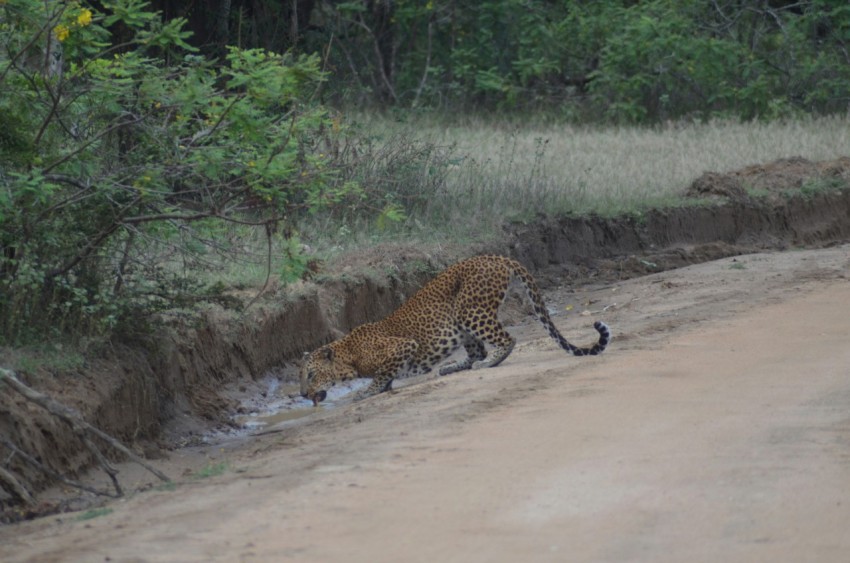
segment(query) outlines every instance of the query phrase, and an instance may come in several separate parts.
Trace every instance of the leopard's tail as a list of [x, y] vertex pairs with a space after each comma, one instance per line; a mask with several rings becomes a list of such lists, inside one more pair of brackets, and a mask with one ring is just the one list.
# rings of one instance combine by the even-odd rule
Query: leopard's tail
[[521, 282], [525, 289], [527, 295], [533, 306], [536, 317], [547, 330], [550, 336], [565, 350], [577, 356], [598, 355], [606, 349], [611, 339], [611, 331], [605, 322], [596, 321], [593, 326], [599, 334], [599, 339], [595, 344], [589, 347], [578, 347], [570, 343], [558, 330], [554, 325], [543, 301], [536, 283], [527, 269], [518, 262], [508, 259], [513, 276]]

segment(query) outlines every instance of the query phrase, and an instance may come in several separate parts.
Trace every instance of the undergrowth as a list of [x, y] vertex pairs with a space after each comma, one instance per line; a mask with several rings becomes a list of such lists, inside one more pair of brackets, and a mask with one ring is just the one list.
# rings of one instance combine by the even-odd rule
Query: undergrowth
[[[522, 126], [511, 120], [448, 122], [416, 117], [410, 119], [352, 116], [352, 136], [337, 147], [335, 157], [346, 163], [337, 182], [357, 182], [365, 196], [349, 199], [325, 211], [296, 217], [294, 232], [272, 236], [271, 273], [283, 283], [310, 274], [308, 256], [321, 261], [384, 243], [460, 246], [495, 240], [502, 236], [505, 223], [530, 223], [543, 216], [595, 214], [603, 217], [626, 216], [642, 217], [649, 209], [689, 205], [706, 205], [706, 201], [681, 197], [692, 181], [706, 171], [727, 172], [747, 165], [800, 155], [814, 161], [842, 157], [842, 147], [850, 146], [850, 129], [847, 118], [798, 119], [793, 121], [744, 123], [725, 121], [677, 123], [653, 128], [585, 127], [536, 123]], [[226, 261], [208, 269], [208, 277], [231, 287], [256, 287], [263, 284], [269, 271], [269, 248], [265, 232], [233, 225], [229, 231], [229, 247], [239, 249]], [[833, 187], [818, 180], [803, 187], [802, 195]]]
[[[386, 119], [373, 116], [355, 116], [360, 128], [370, 136], [371, 162], [381, 162], [383, 151], [410, 162], [392, 167], [405, 172], [392, 183], [381, 181], [391, 173], [382, 174], [380, 166], [369, 167], [369, 176], [359, 177], [370, 190], [375, 212], [392, 201], [401, 205], [401, 220], [381, 222], [376, 214], [319, 214], [303, 218], [299, 224], [302, 241], [323, 258], [384, 241], [456, 242], [466, 243], [497, 238], [506, 222], [530, 222], [542, 215], [639, 215], [649, 209], [687, 204], [701, 205], [681, 197], [692, 181], [707, 171], [725, 172], [749, 165], [798, 155], [814, 161], [837, 158], [850, 143], [848, 118], [825, 118], [767, 122], [718, 121], [673, 123], [651, 128], [621, 127], [587, 127], [538, 123], [522, 126], [511, 120], [448, 122], [419, 117]], [[422, 147], [424, 142], [432, 150], [403, 150], [405, 146]]]
[[[819, 161], [842, 156], [842, 147], [850, 146], [850, 129], [847, 118], [801, 119], [787, 122], [747, 123], [724, 121], [677, 123], [653, 128], [585, 127], [536, 123], [522, 126], [513, 121], [469, 121], [459, 124], [417, 117], [409, 119], [350, 116], [352, 134], [335, 148], [334, 158], [345, 164], [335, 182], [358, 184], [363, 192], [321, 212], [301, 214], [293, 219], [293, 231], [269, 235], [261, 229], [232, 225], [220, 234], [218, 252], [207, 251], [186, 267], [201, 272], [199, 279], [225, 287], [250, 289], [263, 285], [269, 273], [283, 284], [310, 275], [311, 260], [330, 262], [337, 256], [385, 243], [462, 246], [499, 239], [506, 223], [530, 223], [543, 216], [595, 214], [604, 217], [633, 216], [639, 219], [650, 209], [689, 205], [706, 205], [706, 201], [681, 197], [692, 181], [706, 171], [724, 172], [795, 155]], [[803, 194], [833, 187], [819, 181], [804, 185]]]

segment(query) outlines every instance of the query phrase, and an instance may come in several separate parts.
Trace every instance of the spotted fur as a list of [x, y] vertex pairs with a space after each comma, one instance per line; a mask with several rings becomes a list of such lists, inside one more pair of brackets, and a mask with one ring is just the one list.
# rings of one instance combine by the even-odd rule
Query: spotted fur
[[[327, 389], [339, 382], [360, 377], [372, 378], [372, 383], [356, 395], [358, 399], [389, 390], [394, 379], [426, 373], [463, 345], [467, 354], [465, 358], [442, 366], [438, 373], [445, 375], [459, 371], [497, 366], [511, 353], [516, 341], [500, 323], [497, 314], [513, 279], [520, 282], [533, 306], [536, 317], [563, 349], [577, 356], [598, 354], [605, 350], [611, 338], [609, 327], [600, 320], [593, 324], [600, 337], [592, 347], [576, 347], [565, 339], [553, 324], [535, 282], [527, 269], [514, 259], [498, 256], [477, 256], [452, 265], [425, 286], [391, 315], [381, 321], [360, 326], [344, 337], [306, 355], [301, 370], [301, 394], [316, 404], [325, 399]], [[489, 354], [484, 344], [493, 348]]]

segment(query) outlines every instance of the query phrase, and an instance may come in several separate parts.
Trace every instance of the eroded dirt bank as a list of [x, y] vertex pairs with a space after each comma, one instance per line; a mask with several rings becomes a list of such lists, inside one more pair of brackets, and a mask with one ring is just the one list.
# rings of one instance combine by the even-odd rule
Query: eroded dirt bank
[[850, 190], [842, 189], [850, 183], [850, 158], [814, 163], [801, 158], [789, 158], [724, 174], [708, 172], [693, 182], [686, 195], [701, 204], [650, 210], [642, 215], [605, 219], [594, 217], [564, 217], [540, 220], [528, 225], [508, 225], [512, 254], [541, 275], [545, 272], [562, 277], [566, 275], [580, 282], [591, 278], [620, 279], [759, 250], [824, 245], [850, 239]]
[[[689, 195], [710, 199], [704, 204], [652, 211], [642, 216], [607, 219], [598, 217], [545, 219], [530, 225], [509, 225], [504, 245], [433, 255], [414, 249], [387, 248], [388, 256], [377, 252], [358, 260], [327, 266], [330, 282], [303, 285], [296, 294], [269, 294], [243, 317], [217, 309], [206, 312], [199, 322], [173, 322], [168, 333], [145, 345], [116, 345], [105, 357], [74, 370], [24, 374], [32, 385], [78, 408], [90, 422], [134, 445], [148, 457], [160, 457], [176, 443], [185, 443], [213, 424], [221, 424], [235, 404], [221, 389], [240, 381], [248, 389], [257, 378], [359, 324], [387, 315], [444, 265], [470, 252], [489, 251], [514, 255], [534, 270], [545, 287], [617, 280], [759, 249], [827, 245], [850, 239], [850, 190], [840, 188], [850, 177], [850, 159], [822, 163], [791, 159], [727, 174], [708, 174], [694, 182]], [[0, 430], [56, 470], [74, 473], [91, 462], [66, 427], [7, 393], [0, 395]], [[12, 458], [7, 464], [35, 491], [47, 484], [43, 476]], [[0, 490], [0, 504], [13, 501]]]
[[[512, 356], [497, 369], [415, 381], [393, 392], [282, 425], [252, 439], [223, 444], [210, 454], [227, 469], [207, 479], [182, 478], [175, 488], [149, 491], [109, 505], [110, 513], [82, 522], [71, 514], [0, 528], [0, 558], [4, 561], [277, 561], [291, 559], [314, 561], [707, 561], [846, 560], [850, 514], [850, 424], [850, 347], [846, 346], [850, 327], [850, 244], [827, 249], [749, 254], [595, 287], [548, 290], [546, 297], [560, 331], [576, 342], [593, 338], [590, 320], [603, 317], [616, 331], [611, 348], [598, 358], [567, 357], [535, 322], [513, 328], [519, 342]], [[595, 314], [576, 314], [586, 307]]]

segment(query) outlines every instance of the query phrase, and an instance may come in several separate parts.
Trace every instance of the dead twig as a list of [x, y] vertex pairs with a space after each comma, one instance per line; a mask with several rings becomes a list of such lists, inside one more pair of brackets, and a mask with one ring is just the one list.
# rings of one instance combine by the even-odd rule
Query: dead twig
[[[111, 479], [116, 492], [113, 496], [123, 496], [123, 491], [117, 478], [118, 471], [111, 465], [95, 443], [91, 440], [91, 436], [97, 436], [112, 447], [125, 455], [132, 461], [139, 464], [162, 481], [169, 482], [169, 478], [130, 450], [115, 438], [86, 422], [76, 410], [55, 400], [48, 396], [29, 387], [19, 380], [15, 373], [11, 370], [0, 368], [0, 381], [7, 383], [10, 387], [29, 401], [39, 405], [53, 415], [67, 423], [81, 440]], [[105, 493], [75, 484], [42, 465], [9, 442], [2, 440], [7, 447], [12, 447], [26, 460], [44, 471], [49, 475], [67, 484], [99, 494]]]
[[584, 316], [595, 315], [606, 312], [610, 309], [619, 309], [624, 307], [640, 299], [640, 297], [635, 297], [623, 303], [619, 304], [615, 302], [605, 306], [603, 308], [596, 310], [586, 310], [581, 313], [583, 317]]
[[[24, 461], [55, 480], [69, 486], [101, 496], [116, 498], [121, 495], [107, 491], [102, 491], [68, 478], [46, 466], [19, 448], [15, 444], [5, 437], [0, 437], [0, 442], [15, 455], [20, 456]], [[30, 498], [31, 500], [26, 502], [29, 504], [34, 504], [34, 499]], [[13, 478], [15, 476], [6, 471]], [[2, 467], [0, 472], [5, 471]], [[19, 495], [16, 489], [15, 493]]]
[[28, 491], [19, 481], [15, 475], [0, 465], [0, 480], [1, 480], [8, 484], [14, 494], [21, 500], [28, 505], [32, 506], [35, 504], [35, 500]]

